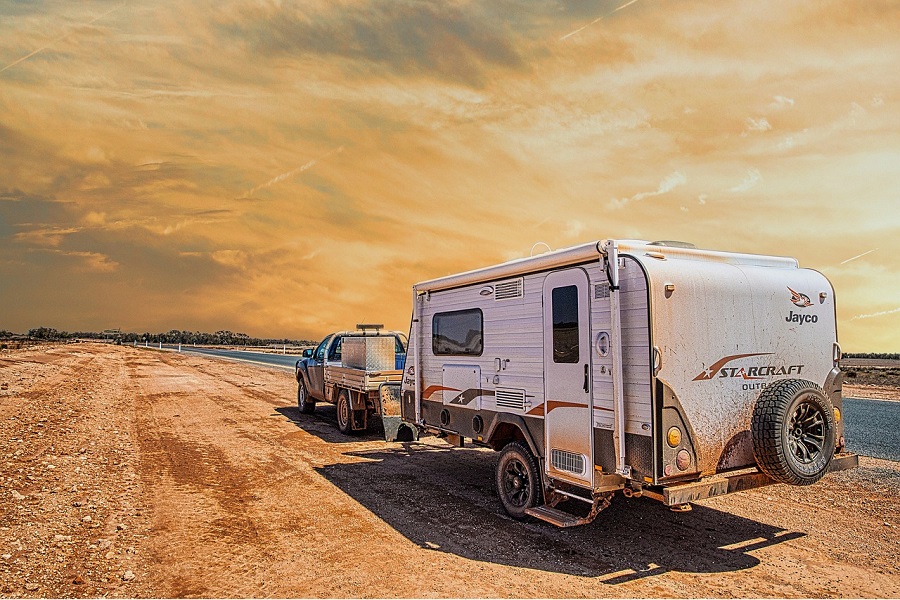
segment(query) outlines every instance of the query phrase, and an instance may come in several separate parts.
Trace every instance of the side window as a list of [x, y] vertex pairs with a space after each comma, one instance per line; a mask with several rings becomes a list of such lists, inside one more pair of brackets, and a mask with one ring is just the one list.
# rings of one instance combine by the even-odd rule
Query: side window
[[329, 351], [328, 356], [329, 361], [341, 361], [341, 346], [343, 337], [338, 337], [333, 345]]
[[434, 355], [473, 355], [480, 356], [483, 351], [483, 312], [479, 309], [470, 309], [435, 314], [432, 321], [432, 346]]
[[324, 360], [325, 350], [331, 338], [329, 337], [321, 342], [317, 347], [314, 352], [314, 358], [317, 362], [321, 362]]
[[568, 286], [552, 289], [553, 346], [553, 363], [577, 363], [579, 359], [578, 291], [577, 286]]

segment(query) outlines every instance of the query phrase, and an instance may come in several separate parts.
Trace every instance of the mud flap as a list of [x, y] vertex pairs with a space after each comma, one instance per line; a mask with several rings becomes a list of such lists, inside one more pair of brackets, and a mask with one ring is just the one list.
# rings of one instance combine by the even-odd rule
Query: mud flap
[[416, 441], [419, 437], [418, 428], [404, 421], [400, 415], [400, 384], [384, 383], [379, 386], [379, 393], [381, 412], [381, 417], [386, 441]]
[[382, 416], [382, 419], [386, 441], [390, 442], [397, 441], [418, 441], [418, 430], [406, 423], [398, 416]]

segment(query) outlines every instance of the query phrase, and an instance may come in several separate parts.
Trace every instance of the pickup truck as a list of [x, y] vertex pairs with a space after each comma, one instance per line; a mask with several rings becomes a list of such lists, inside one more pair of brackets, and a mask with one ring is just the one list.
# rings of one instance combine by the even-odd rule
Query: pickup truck
[[[411, 429], [401, 425], [399, 410], [399, 390], [406, 353], [406, 337], [400, 332], [382, 332], [380, 326], [359, 326], [357, 330], [335, 332], [325, 337], [315, 349], [304, 350], [301, 359], [296, 362], [297, 402], [300, 412], [306, 414], [314, 412], [318, 401], [336, 404], [338, 429], [347, 435], [367, 429], [371, 416], [380, 415], [384, 424], [386, 438], [399, 439], [407, 434], [399, 429]], [[343, 349], [349, 349], [345, 357]], [[350, 348], [353, 355], [350, 361]]]

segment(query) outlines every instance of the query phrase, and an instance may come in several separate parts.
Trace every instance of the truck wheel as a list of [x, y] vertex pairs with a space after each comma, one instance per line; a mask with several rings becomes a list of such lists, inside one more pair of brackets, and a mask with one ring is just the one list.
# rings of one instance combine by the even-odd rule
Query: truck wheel
[[309, 414], [314, 412], [317, 403], [311, 399], [306, 385], [302, 375], [298, 381], [297, 400], [298, 407], [301, 413], [305, 414]]
[[538, 504], [542, 496], [540, 475], [537, 461], [528, 448], [517, 442], [511, 442], [505, 446], [501, 453], [496, 472], [496, 483], [499, 497], [505, 511], [515, 519], [522, 519], [526, 517], [525, 510]]
[[353, 434], [352, 423], [352, 411], [349, 394], [348, 390], [340, 390], [336, 405], [337, 421], [339, 430], [343, 433], [349, 435]]
[[757, 400], [752, 419], [752, 436], [756, 461], [762, 471], [778, 482], [797, 485], [810, 485], [822, 478], [827, 471], [835, 449], [835, 429], [834, 410], [830, 401], [821, 388], [817, 384], [804, 380], [788, 379], [779, 381], [765, 388]]

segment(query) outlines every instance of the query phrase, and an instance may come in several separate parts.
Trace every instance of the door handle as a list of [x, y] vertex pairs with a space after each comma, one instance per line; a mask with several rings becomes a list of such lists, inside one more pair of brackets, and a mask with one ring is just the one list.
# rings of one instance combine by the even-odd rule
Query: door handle
[[589, 393], [589, 365], [585, 363], [584, 368], [584, 381], [583, 388], [585, 393]]

